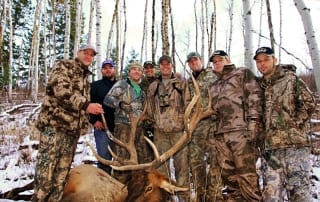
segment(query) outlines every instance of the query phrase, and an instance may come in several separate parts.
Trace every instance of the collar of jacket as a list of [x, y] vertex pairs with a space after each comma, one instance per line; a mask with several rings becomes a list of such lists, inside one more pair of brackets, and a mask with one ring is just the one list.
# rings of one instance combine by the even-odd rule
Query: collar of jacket
[[231, 65], [225, 65], [221, 73], [217, 72], [214, 70], [213, 71], [218, 77], [218, 79], [223, 79], [221, 78], [226, 77], [235, 69], [236, 69], [235, 65], [233, 64], [229, 64]]
[[204, 68], [200, 69], [202, 70], [196, 72], [192, 71], [192, 74], [196, 80], [197, 78], [204, 70]]
[[[161, 74], [158, 78], [162, 83], [162, 76]], [[173, 73], [172, 72], [170, 79], [171, 79], [175, 78]]]
[[109, 79], [108, 77], [104, 77], [103, 75], [102, 80], [106, 81], [110, 83], [115, 83], [117, 81], [114, 76], [113, 79]]
[[270, 78], [271, 79], [265, 79], [263, 76], [262, 83], [262, 87], [265, 88], [267, 86], [272, 86], [275, 82], [275, 81], [279, 80], [279, 79], [284, 77], [287, 70], [285, 69], [283, 69], [283, 67], [279, 65], [277, 65], [274, 73]]

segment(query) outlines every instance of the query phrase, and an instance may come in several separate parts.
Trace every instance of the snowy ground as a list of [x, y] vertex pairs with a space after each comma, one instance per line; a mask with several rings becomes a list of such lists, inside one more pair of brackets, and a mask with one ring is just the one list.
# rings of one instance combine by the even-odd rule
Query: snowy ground
[[[3, 193], [14, 188], [23, 186], [33, 180], [36, 157], [37, 152], [36, 148], [38, 143], [36, 140], [38, 136], [37, 131], [32, 129], [29, 124], [35, 117], [39, 109], [39, 105], [33, 104], [27, 105], [20, 105], [0, 114], [0, 161], [0, 193]], [[85, 143], [90, 142], [94, 145], [93, 134], [91, 133], [81, 137], [79, 141], [74, 162], [74, 166], [82, 164], [88, 161], [96, 161], [90, 149]], [[309, 155], [313, 164], [312, 187], [312, 191], [314, 198], [313, 202], [320, 201], [320, 156]], [[11, 200], [0, 199], [0, 202], [7, 201]]]

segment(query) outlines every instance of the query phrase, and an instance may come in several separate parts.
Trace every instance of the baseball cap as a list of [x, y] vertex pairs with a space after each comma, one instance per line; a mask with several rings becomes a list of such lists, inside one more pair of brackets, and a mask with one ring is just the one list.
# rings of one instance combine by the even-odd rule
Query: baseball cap
[[201, 58], [200, 54], [197, 52], [190, 52], [187, 56], [187, 61], [188, 63], [190, 59], [193, 58]]
[[228, 55], [225, 51], [221, 50], [216, 50], [216, 52], [215, 50], [211, 56], [210, 55], [209, 61], [213, 62], [212, 61], [215, 56], [225, 57], [228, 57]]
[[166, 55], [163, 55], [159, 58], [158, 63], [159, 64], [163, 61], [168, 61], [166, 62], [172, 63], [172, 60], [170, 56]]
[[255, 61], [256, 59], [256, 58], [259, 54], [263, 54], [269, 56], [274, 56], [274, 52], [273, 49], [272, 49], [269, 47], [261, 47], [256, 50], [255, 55], [253, 58]]
[[129, 65], [129, 70], [133, 68], [138, 68], [142, 70], [142, 67], [140, 63], [135, 61], [133, 63], [132, 61]]
[[104, 60], [101, 66], [102, 69], [104, 66], [104, 65], [109, 64], [112, 66], [110, 67], [114, 67], [115, 65], [112, 59], [106, 59], [105, 62]]
[[89, 49], [93, 50], [95, 56], [97, 53], [94, 46], [90, 44], [82, 44], [79, 49], [79, 51], [81, 51]]
[[144, 69], [147, 65], [152, 65], [150, 66], [154, 67], [154, 63], [151, 61], [145, 61], [143, 65]]

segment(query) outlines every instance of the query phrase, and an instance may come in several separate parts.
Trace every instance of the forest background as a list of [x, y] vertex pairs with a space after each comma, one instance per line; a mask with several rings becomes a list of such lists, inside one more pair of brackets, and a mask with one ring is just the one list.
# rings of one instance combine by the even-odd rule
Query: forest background
[[280, 0], [276, 1], [264, 0], [187, 0], [181, 1], [160, 0], [139, 0], [135, 1], [113, 0], [0, 0], [0, 86], [2, 101], [6, 103], [16, 103], [15, 95], [23, 93], [25, 97], [36, 103], [42, 96], [48, 73], [55, 62], [63, 58], [73, 58], [81, 43], [90, 43], [95, 45], [98, 51], [95, 63], [92, 68], [94, 75], [91, 79], [96, 80], [100, 78], [100, 64], [106, 58], [111, 58], [115, 61], [119, 79], [126, 76], [127, 66], [132, 60], [137, 60], [142, 63], [146, 60], [151, 60], [157, 63], [157, 58], [163, 54], [172, 55], [174, 62], [174, 71], [179, 72], [188, 77], [185, 60], [188, 52], [197, 51], [202, 55], [205, 66], [212, 66], [207, 60], [214, 50], [219, 49], [226, 50], [234, 63], [238, 66], [245, 66], [251, 69], [259, 76], [252, 58], [256, 49], [261, 46], [270, 46], [275, 49], [276, 55], [281, 63], [291, 63], [298, 67], [298, 74], [305, 77], [313, 91], [319, 90], [320, 82], [320, 68], [318, 44], [320, 40], [320, 26], [315, 19], [320, 19], [320, 0]]

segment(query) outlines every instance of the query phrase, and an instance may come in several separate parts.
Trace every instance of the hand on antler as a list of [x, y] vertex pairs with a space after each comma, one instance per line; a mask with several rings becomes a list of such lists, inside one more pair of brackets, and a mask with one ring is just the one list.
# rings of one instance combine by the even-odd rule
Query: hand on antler
[[126, 101], [122, 101], [119, 103], [119, 107], [125, 111], [128, 112], [132, 112], [132, 108], [129, 102], [128, 104]]

